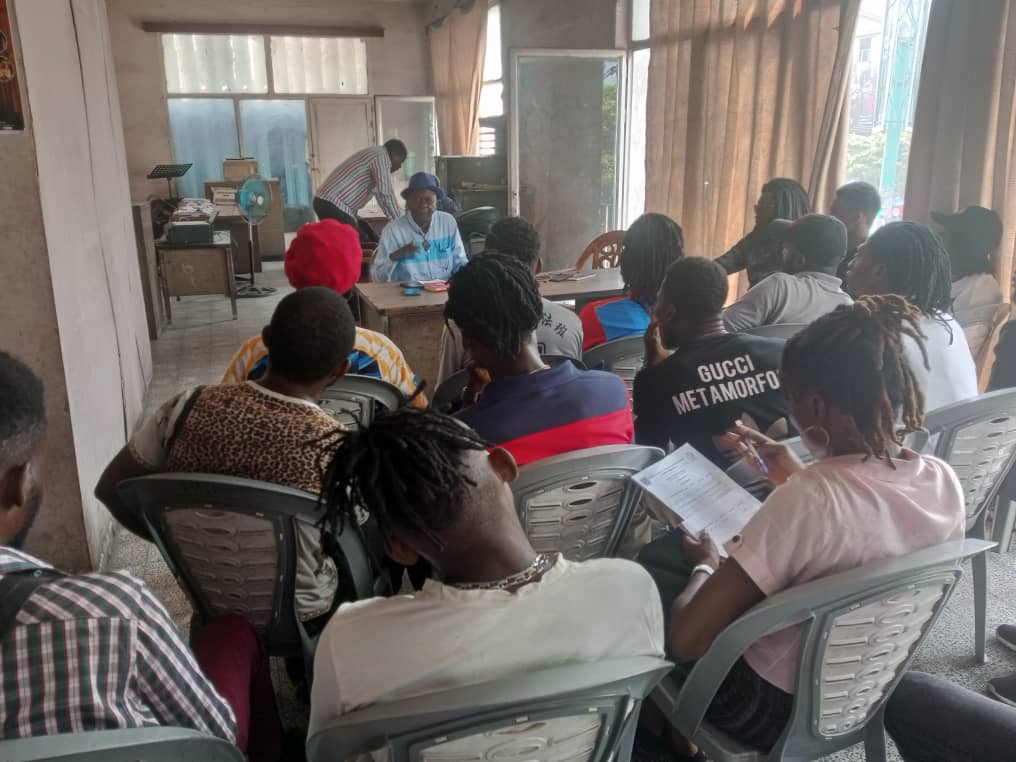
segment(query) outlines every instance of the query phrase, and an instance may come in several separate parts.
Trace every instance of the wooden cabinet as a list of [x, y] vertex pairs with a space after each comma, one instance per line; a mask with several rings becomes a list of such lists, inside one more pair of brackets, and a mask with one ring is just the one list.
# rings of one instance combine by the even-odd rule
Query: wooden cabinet
[[[284, 256], [286, 247], [284, 230], [283, 213], [284, 206], [281, 191], [280, 181], [275, 178], [263, 178], [272, 190], [273, 204], [268, 215], [258, 227], [256, 238], [258, 253], [254, 259], [282, 260]], [[225, 187], [238, 188], [243, 184], [244, 180], [216, 180], [205, 182], [205, 194], [208, 199], [213, 199], [213, 187]], [[246, 229], [240, 238], [234, 231], [234, 239], [239, 247], [245, 249], [247, 240]]]

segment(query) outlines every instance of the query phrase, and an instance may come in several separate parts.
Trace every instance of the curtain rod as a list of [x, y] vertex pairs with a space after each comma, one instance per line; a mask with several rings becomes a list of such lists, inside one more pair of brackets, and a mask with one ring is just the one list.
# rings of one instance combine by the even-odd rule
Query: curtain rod
[[154, 21], [142, 21], [141, 25], [142, 31], [159, 33], [226, 35], [263, 34], [299, 37], [324, 37], [379, 38], [384, 37], [384, 27], [375, 25], [356, 26], [352, 25], [333, 26], [325, 25], [295, 25], [260, 23], [192, 22]]

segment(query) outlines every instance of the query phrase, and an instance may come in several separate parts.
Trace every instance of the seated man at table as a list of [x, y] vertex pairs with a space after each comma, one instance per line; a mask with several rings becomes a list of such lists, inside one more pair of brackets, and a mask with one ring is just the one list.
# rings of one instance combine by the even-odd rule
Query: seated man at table
[[535, 336], [544, 309], [533, 273], [516, 258], [501, 254], [487, 254], [470, 261], [451, 281], [444, 315], [462, 331], [464, 349], [472, 359], [469, 383], [462, 394], [463, 409], [456, 415], [486, 439], [508, 449], [520, 465], [565, 452], [602, 445], [632, 443], [633, 426], [626, 387], [618, 376], [600, 371], [580, 371], [568, 361], [550, 369], [540, 357]]
[[728, 331], [735, 332], [766, 325], [789, 324], [808, 324], [843, 304], [850, 304], [853, 300], [841, 288], [842, 282], [836, 274], [839, 264], [847, 252], [847, 231], [843, 223], [835, 217], [819, 214], [809, 214], [795, 221], [775, 220], [769, 226], [770, 237], [784, 244], [784, 272], [772, 274], [751, 288], [739, 299], [725, 310], [723, 319]]
[[[290, 283], [296, 289], [319, 286], [329, 288], [343, 295], [350, 294], [360, 275], [362, 252], [356, 230], [350, 226], [329, 219], [302, 225], [286, 252], [284, 268]], [[396, 386], [414, 406], [427, 406], [426, 397], [421, 394], [413, 397], [419, 383], [406, 361], [401, 350], [386, 335], [357, 326], [353, 350], [349, 356], [349, 373], [377, 378]], [[239, 383], [260, 378], [267, 370], [269, 359], [268, 351], [260, 334], [246, 341], [235, 354], [220, 383]]]
[[[722, 435], [738, 420], [779, 440], [788, 435], [787, 404], [778, 374], [784, 340], [727, 332], [721, 316], [728, 292], [728, 275], [716, 261], [698, 257], [686, 257], [671, 265], [654, 306], [654, 320], [645, 334], [646, 364], [634, 380], [633, 400], [636, 422], [635, 439], [638, 444], [660, 447], [665, 451], [689, 443], [722, 468], [731, 464], [713, 441]], [[760, 286], [779, 275], [772, 274]]]
[[576, 563], [554, 554], [535, 553], [518, 519], [510, 486], [518, 471], [511, 455], [452, 418], [433, 412], [405, 408], [378, 416], [370, 426], [349, 433], [340, 444], [325, 477], [323, 531], [334, 533], [354, 519], [361, 506], [375, 516], [393, 557], [403, 564], [423, 557], [439, 572], [416, 593], [341, 605], [327, 625], [317, 646], [308, 735], [312, 737], [343, 715], [362, 707], [571, 663], [594, 663], [613, 658], [663, 655], [662, 610], [650, 576], [633, 563], [618, 559], [599, 559]]
[[[582, 353], [582, 324], [575, 312], [559, 303], [543, 298], [543, 314], [535, 333], [538, 349], [541, 355], [553, 355], [581, 359]], [[504, 217], [495, 222], [486, 238], [486, 250], [516, 257], [536, 275], [541, 271], [543, 263], [540, 253], [540, 239], [538, 231], [527, 221], [519, 217]], [[469, 357], [463, 352], [461, 333], [451, 325], [445, 327], [442, 337], [438, 379], [438, 384], [469, 364]]]
[[467, 258], [454, 216], [437, 210], [438, 201], [444, 194], [435, 176], [422, 172], [413, 175], [403, 195], [407, 202], [407, 211], [403, 216], [389, 223], [383, 230], [371, 269], [371, 280], [400, 282], [413, 281], [446, 280], [466, 263]]
[[[183, 472], [226, 475], [268, 482], [316, 493], [320, 491], [322, 456], [341, 434], [340, 424], [317, 404], [324, 390], [347, 371], [355, 330], [350, 310], [342, 296], [329, 288], [313, 287], [292, 292], [279, 303], [262, 335], [271, 357], [265, 374], [256, 381], [189, 388], [166, 402], [145, 422], [103, 472], [95, 492], [118, 521], [137, 536], [151, 540], [145, 523], [117, 496], [116, 485], [122, 480], [154, 473]], [[330, 611], [338, 586], [336, 565], [322, 550], [319, 531], [310, 524], [300, 526], [296, 567], [296, 609], [302, 622], [325, 616]]]

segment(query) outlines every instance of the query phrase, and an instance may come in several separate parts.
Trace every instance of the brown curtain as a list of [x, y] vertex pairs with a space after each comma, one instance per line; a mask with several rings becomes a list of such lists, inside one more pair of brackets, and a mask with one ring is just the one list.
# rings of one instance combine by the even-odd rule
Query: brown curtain
[[860, 0], [653, 0], [651, 22], [652, 31], [647, 110], [646, 210], [667, 213], [683, 225], [689, 253], [718, 257], [754, 225], [753, 206], [765, 181], [774, 177], [796, 178], [808, 189], [816, 209], [825, 209], [837, 182], [845, 145], [849, 63]]
[[905, 197], [905, 217], [927, 222], [930, 210], [951, 210], [979, 204], [996, 210], [1005, 221], [1005, 236], [997, 260], [997, 274], [1006, 294], [1012, 273], [1016, 232], [1016, 30], [1016, 0], [935, 0], [932, 6], [922, 68], [910, 154]]
[[441, 153], [448, 155], [476, 154], [479, 138], [479, 120], [478, 111], [486, 44], [487, 2], [476, 0], [469, 8], [451, 13], [438, 25], [429, 29], [430, 48]]

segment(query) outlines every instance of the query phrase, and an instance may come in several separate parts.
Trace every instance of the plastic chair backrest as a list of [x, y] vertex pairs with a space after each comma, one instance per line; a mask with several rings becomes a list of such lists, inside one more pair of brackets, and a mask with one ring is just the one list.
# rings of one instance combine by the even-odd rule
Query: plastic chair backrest
[[[287, 487], [240, 478], [204, 474], [174, 473], [127, 479], [116, 486], [120, 498], [143, 517], [158, 548], [203, 623], [224, 613], [238, 613], [265, 635], [271, 655], [305, 655], [310, 644], [297, 619], [294, 601], [298, 531], [310, 542], [318, 540], [318, 531], [313, 525], [319, 518], [316, 495]], [[374, 593], [369, 557], [356, 531], [346, 530], [337, 538], [340, 554], [336, 561], [340, 579], [353, 599], [369, 597]]]
[[921, 432], [913, 436], [914, 446], [944, 460], [950, 464], [961, 482], [966, 506], [968, 530], [972, 528], [997, 492], [1016, 459], [1016, 389], [1008, 389], [988, 393], [929, 412], [925, 419], [926, 436]]
[[63, 733], [0, 741], [0, 760], [16, 760], [20, 762], [137, 762], [178, 762], [185, 759], [203, 762], [244, 762], [245, 757], [233, 743], [194, 730], [174, 727], [146, 727], [117, 730], [103, 730], [73, 733]]
[[995, 327], [1008, 319], [1010, 308], [1008, 304], [989, 305], [966, 310], [957, 311], [954, 316], [958, 324], [962, 327], [977, 368], [980, 370], [985, 358], [985, 351]]
[[[862, 741], [865, 725], [877, 715], [942, 610], [960, 576], [962, 561], [995, 545], [978, 540], [959, 540], [925, 548], [906, 556], [874, 562], [846, 572], [831, 575], [770, 596], [724, 629], [681, 685], [663, 683], [653, 697], [682, 733], [694, 740], [708, 706], [731, 666], [751, 644], [766, 634], [798, 625], [802, 626], [795, 700], [790, 720], [772, 752], [759, 759], [814, 759]], [[723, 760], [705, 748], [707, 756]]]
[[511, 486], [520, 520], [534, 549], [539, 552], [560, 552], [570, 561], [613, 556], [628, 527], [642, 493], [630, 477], [659, 460], [665, 455], [661, 449], [636, 445], [609, 445], [580, 450], [551, 457], [523, 466]]
[[583, 251], [575, 265], [575, 270], [582, 270], [587, 261], [591, 261], [592, 269], [607, 269], [619, 267], [620, 257], [626, 230], [616, 230], [603, 233], [592, 240]]
[[405, 404], [404, 395], [397, 387], [383, 380], [374, 377], [350, 374], [341, 377], [323, 391], [319, 405], [344, 426], [352, 426], [358, 420], [365, 426], [370, 424], [378, 408], [393, 410]]
[[640, 334], [631, 336], [619, 338], [591, 348], [584, 353], [582, 360], [589, 370], [603, 370], [613, 373], [622, 379], [629, 391], [631, 391], [635, 375], [642, 366], [644, 357], [644, 337]]
[[809, 326], [806, 324], [774, 324], [772, 325], [764, 325], [744, 330], [740, 333], [757, 336], [784, 339], [788, 340]]
[[307, 762], [332, 762], [387, 748], [389, 762], [414, 762], [446, 760], [524, 759], [528, 762], [604, 762], [629, 760], [641, 702], [673, 665], [661, 658], [642, 656], [554, 667], [523, 673], [490, 682], [379, 704], [348, 714], [307, 741]]

